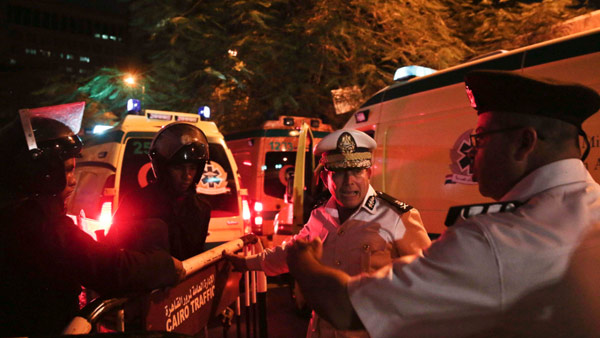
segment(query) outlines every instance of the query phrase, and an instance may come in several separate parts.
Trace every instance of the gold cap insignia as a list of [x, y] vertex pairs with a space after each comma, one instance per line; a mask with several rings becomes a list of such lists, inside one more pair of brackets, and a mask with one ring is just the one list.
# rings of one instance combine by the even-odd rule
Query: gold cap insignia
[[356, 149], [356, 143], [354, 139], [349, 133], [345, 132], [339, 136], [337, 144], [337, 149], [340, 153], [345, 154], [354, 153]]

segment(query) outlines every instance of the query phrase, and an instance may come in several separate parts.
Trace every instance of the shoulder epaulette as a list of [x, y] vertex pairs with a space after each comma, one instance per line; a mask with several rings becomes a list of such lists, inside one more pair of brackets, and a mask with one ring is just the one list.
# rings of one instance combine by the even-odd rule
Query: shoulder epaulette
[[476, 204], [457, 206], [451, 207], [448, 212], [446, 219], [444, 223], [447, 227], [451, 226], [455, 224], [457, 220], [462, 219], [463, 220], [476, 215], [511, 211], [514, 210], [523, 204], [522, 202], [518, 201], [505, 201], [507, 202], [486, 203], [480, 204]]
[[385, 193], [378, 191], [376, 191], [377, 197], [385, 201], [391, 205], [397, 211], [401, 214], [404, 214], [414, 208], [410, 205], [400, 201], [393, 197]]

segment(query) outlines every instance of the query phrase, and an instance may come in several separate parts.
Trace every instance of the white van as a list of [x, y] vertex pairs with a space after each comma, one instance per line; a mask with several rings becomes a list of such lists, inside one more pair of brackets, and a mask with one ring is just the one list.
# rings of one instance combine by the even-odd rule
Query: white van
[[[476, 122], [476, 114], [469, 104], [464, 87], [464, 74], [473, 69], [519, 70], [527, 74], [580, 83], [600, 91], [600, 28], [591, 31], [541, 43], [487, 57], [402, 82], [397, 82], [381, 90], [368, 99], [352, 116], [344, 127], [360, 129], [373, 136], [378, 145], [374, 155], [373, 175], [371, 181], [375, 189], [383, 191], [419, 209], [428, 232], [439, 234], [445, 230], [444, 221], [449, 206], [492, 201], [480, 195], [476, 184], [471, 180], [470, 165], [466, 155], [471, 146], [469, 136]], [[582, 126], [591, 141], [591, 151], [585, 163], [596, 180], [600, 181], [600, 117], [597, 113]]]
[[186, 113], [151, 110], [145, 110], [144, 115], [128, 115], [119, 126], [84, 141], [82, 157], [77, 159], [76, 168], [77, 186], [68, 203], [68, 213], [75, 216], [79, 225], [94, 237], [105, 235], [111, 224], [112, 215], [118, 207], [120, 198], [131, 191], [146, 186], [153, 175], [149, 158], [147, 154], [153, 137], [160, 128], [175, 121], [189, 123], [198, 127], [206, 134], [209, 144], [210, 161], [206, 164], [204, 173], [197, 186], [197, 192], [204, 195], [211, 205], [212, 209], [206, 247], [210, 248], [218, 244], [241, 237], [249, 231], [242, 216], [244, 190], [240, 189], [238, 169], [231, 152], [227, 146], [221, 133], [213, 122], [202, 121], [199, 115]]
[[315, 140], [320, 140], [333, 130], [331, 125], [323, 123], [322, 119], [296, 116], [281, 116], [276, 120], [269, 120], [265, 122], [257, 129], [246, 130], [226, 135], [226, 142], [233, 154], [240, 171], [242, 186], [248, 189], [248, 201], [250, 205], [252, 230], [254, 234], [267, 237], [274, 236], [274, 218], [284, 205], [284, 198], [288, 177], [293, 174], [295, 163], [294, 159], [298, 148], [299, 136], [299, 131], [304, 124], [308, 125]]

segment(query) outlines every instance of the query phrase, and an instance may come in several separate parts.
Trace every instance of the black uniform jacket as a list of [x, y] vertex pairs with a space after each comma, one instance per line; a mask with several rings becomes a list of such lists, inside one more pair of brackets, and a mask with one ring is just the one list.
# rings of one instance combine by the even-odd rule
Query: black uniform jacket
[[[203, 252], [208, 230], [211, 209], [210, 205], [192, 190], [181, 197], [175, 197], [157, 183], [153, 183], [138, 191], [126, 195], [120, 203], [119, 207], [113, 218], [113, 223], [107, 237], [109, 241], [120, 247], [134, 249], [158, 247], [167, 249], [176, 259], [184, 260]], [[162, 229], [154, 222], [142, 222], [147, 219], [159, 219], [165, 222], [168, 229]]]
[[119, 295], [130, 292], [141, 292], [175, 284], [177, 280], [177, 275], [170, 255], [166, 251], [153, 250], [138, 252], [122, 250], [99, 243], [77, 227], [71, 219], [65, 215], [62, 200], [55, 196], [25, 200], [0, 210], [1, 227], [2, 231], [0, 238], [2, 248], [0, 278], [1, 282], [0, 319], [0, 336], [17, 335], [57, 334], [66, 326], [79, 309], [78, 296], [82, 285], [106, 296]]

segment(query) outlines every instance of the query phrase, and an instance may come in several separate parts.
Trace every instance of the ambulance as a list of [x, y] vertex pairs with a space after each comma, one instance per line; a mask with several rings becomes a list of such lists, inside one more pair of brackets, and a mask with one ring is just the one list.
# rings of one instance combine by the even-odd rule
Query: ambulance
[[78, 183], [68, 203], [67, 211], [83, 229], [97, 239], [101, 239], [109, 230], [114, 212], [118, 209], [121, 197], [139, 188], [146, 186], [153, 177], [148, 151], [154, 136], [163, 126], [175, 122], [185, 122], [195, 125], [206, 134], [209, 144], [209, 154], [210, 158], [205, 167], [204, 172], [196, 188], [198, 194], [202, 194], [212, 207], [207, 240], [207, 248], [238, 238], [250, 231], [248, 220], [243, 220], [243, 200], [246, 193], [240, 186], [237, 166], [229, 149], [215, 123], [203, 120], [200, 115], [180, 112], [172, 112], [146, 109], [140, 116], [136, 113], [127, 115], [120, 125], [90, 138], [84, 138], [82, 157], [77, 159], [75, 172]]
[[285, 204], [284, 197], [288, 183], [294, 171], [296, 153], [301, 126], [305, 124], [310, 128], [316, 143], [334, 129], [330, 125], [323, 123], [321, 119], [317, 118], [293, 116], [281, 116], [276, 120], [270, 120], [265, 122], [257, 129], [239, 132], [226, 135], [226, 142], [233, 154], [241, 176], [242, 185], [248, 189], [248, 198], [251, 215], [251, 225], [253, 233], [271, 239], [274, 232], [273, 224], [275, 217]]
[[[465, 93], [464, 76], [466, 72], [476, 69], [491, 69], [516, 71], [531, 75], [584, 84], [600, 92], [600, 28], [589, 31], [509, 51], [505, 51], [440, 71], [424, 70], [417, 67], [398, 69], [396, 82], [377, 92], [352, 114], [344, 127], [362, 130], [373, 137], [378, 145], [374, 153], [373, 173], [371, 182], [375, 189], [385, 192], [417, 208], [429, 233], [438, 234], [445, 230], [445, 216], [450, 206], [492, 201], [481, 196], [476, 183], [472, 181], [470, 163], [466, 155], [471, 148], [469, 136], [476, 123], [476, 114]], [[582, 124], [591, 144], [591, 151], [584, 163], [594, 178], [600, 182], [600, 115], [596, 114]]]

